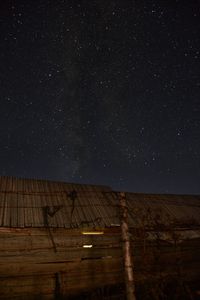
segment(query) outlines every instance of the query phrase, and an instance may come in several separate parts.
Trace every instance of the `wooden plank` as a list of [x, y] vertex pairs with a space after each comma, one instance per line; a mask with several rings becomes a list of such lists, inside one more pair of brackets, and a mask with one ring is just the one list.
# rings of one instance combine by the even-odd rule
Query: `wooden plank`
[[104, 276], [104, 272], [108, 271], [117, 272], [122, 270], [122, 260], [118, 258], [106, 258], [102, 260], [98, 259], [88, 260], [82, 260], [84, 261], [77, 260], [66, 262], [61, 262], [57, 263], [55, 262], [49, 263], [51, 262], [43, 263], [29, 263], [29, 264], [22, 262], [1, 265], [1, 271], [0, 278], [3, 278], [11, 276], [29, 276], [32, 274], [50, 274], [58, 272], [66, 272], [70, 274], [72, 278], [74, 276], [76, 282], [80, 281], [77, 279], [88, 274], [95, 273], [95, 272], [100, 273]]
[[9, 295], [11, 300], [13, 295], [17, 296], [20, 295], [27, 295], [27, 299], [29, 295], [37, 295], [45, 293], [54, 293], [55, 285], [55, 278], [53, 274], [52, 275], [38, 276], [39, 277], [34, 276], [30, 277], [31, 276], [15, 277], [10, 277], [8, 281], [8, 279], [0, 279], [0, 287], [1, 293], [0, 298], [4, 298], [5, 296]]
[[[52, 245], [49, 241], [48, 233], [46, 230], [39, 233], [41, 234], [34, 235], [30, 232], [26, 234], [10, 233], [5, 232], [0, 234], [0, 241], [3, 240], [3, 243], [0, 242], [0, 251], [6, 250], [19, 251], [24, 251], [24, 247], [26, 243], [26, 249], [34, 250], [35, 249], [43, 249], [48, 248]], [[120, 247], [121, 245], [120, 236], [108, 236], [104, 235], [96, 236], [81, 235], [77, 236], [68, 236], [66, 232], [58, 234], [56, 230], [51, 229], [54, 240], [58, 248], [71, 248], [76, 247], [80, 248], [84, 245], [88, 245], [92, 244], [94, 248], [103, 247], [107, 247], [111, 248], [116, 246]], [[29, 245], [27, 242], [28, 239]]]
[[10, 255], [8, 255], [8, 251], [6, 256], [1, 254], [1, 264], [7, 263], [22, 262], [27, 263], [36, 262], [40, 263], [45, 262], [66, 262], [70, 260], [82, 259], [92, 259], [97, 258], [99, 259], [105, 257], [121, 257], [121, 248], [99, 248], [90, 250], [92, 249], [75, 248], [71, 248], [65, 249], [57, 248], [57, 252], [55, 253], [51, 245], [51, 248], [47, 249], [39, 249], [29, 250], [25, 253], [21, 251], [10, 252]]
[[[53, 300], [55, 299], [55, 295], [51, 293], [51, 294], [44, 293], [41, 295], [37, 295], [37, 299], [48, 300]], [[22, 295], [15, 296], [17, 295], [12, 295], [12, 296], [12, 300], [27, 300], [27, 296], [26, 294], [24, 295], [20, 294]], [[31, 295], [33, 294], [29, 295], [28, 294], [28, 299], [31, 300], [36, 300], [36, 295]], [[0, 299], [6, 300], [10, 300], [11, 298], [9, 295], [5, 295], [2, 299], [1, 297]]]

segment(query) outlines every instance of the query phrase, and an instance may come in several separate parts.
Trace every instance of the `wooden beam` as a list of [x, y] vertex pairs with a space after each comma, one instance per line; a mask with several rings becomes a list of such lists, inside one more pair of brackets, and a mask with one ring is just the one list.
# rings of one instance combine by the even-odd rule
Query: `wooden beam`
[[135, 291], [135, 283], [133, 271], [133, 265], [131, 251], [131, 246], [129, 229], [128, 224], [128, 210], [126, 202], [126, 198], [125, 193], [121, 192], [120, 191], [119, 195], [121, 214], [121, 232], [122, 236], [123, 252], [124, 267], [125, 277], [126, 292], [127, 300], [136, 300]]

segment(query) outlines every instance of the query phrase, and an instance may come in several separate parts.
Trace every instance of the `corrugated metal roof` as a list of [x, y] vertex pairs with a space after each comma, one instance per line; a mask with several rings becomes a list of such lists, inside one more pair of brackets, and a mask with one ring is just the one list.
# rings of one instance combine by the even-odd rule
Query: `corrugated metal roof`
[[138, 215], [140, 216], [139, 221], [141, 221], [141, 214], [143, 214], [145, 220], [150, 223], [151, 222], [153, 223], [158, 222], [166, 224], [174, 223], [182, 225], [200, 225], [200, 196], [188, 195], [172, 195], [164, 194], [166, 195], [148, 194], [141, 194], [127, 193], [126, 196], [129, 210], [132, 215], [130, 219], [130, 225], [133, 226]]
[[[75, 184], [59, 182], [54, 182], [43, 180], [21, 179], [10, 177], [0, 177], [0, 227], [42, 227], [46, 226], [55, 227], [75, 228], [86, 227], [109, 227], [119, 224], [119, 212], [118, 201], [115, 193], [108, 187], [102, 186]], [[166, 221], [173, 218], [182, 223], [191, 222], [199, 223], [200, 215], [200, 196], [162, 195], [154, 195], [127, 193], [127, 200], [130, 213], [130, 226], [136, 226], [141, 220], [142, 214], [148, 218], [157, 218], [159, 213]]]
[[[5, 227], [42, 227], [47, 225], [51, 227], [64, 227], [69, 228], [101, 226], [110, 226], [110, 222], [114, 217], [115, 211], [110, 207], [105, 194], [111, 191], [109, 187], [89, 185], [83, 185], [58, 182], [54, 182], [42, 180], [21, 179], [10, 177], [0, 177], [0, 226]], [[72, 192], [76, 192], [74, 199]]]

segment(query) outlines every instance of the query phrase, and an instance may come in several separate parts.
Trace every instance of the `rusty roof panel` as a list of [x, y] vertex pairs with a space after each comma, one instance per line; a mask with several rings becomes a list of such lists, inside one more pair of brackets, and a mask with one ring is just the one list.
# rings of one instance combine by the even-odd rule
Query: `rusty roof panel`
[[[21, 179], [9, 177], [0, 177], [0, 208], [1, 226], [12, 227], [42, 227], [46, 226], [57, 227], [76, 228], [81, 226], [85, 227], [87, 226], [91, 227], [111, 225], [108, 218], [104, 220], [102, 209], [97, 208], [102, 197], [102, 191], [110, 192], [110, 188], [102, 186], [85, 185], [71, 184], [59, 182], [53, 182], [41, 180]], [[70, 195], [74, 190], [77, 193], [74, 199]], [[45, 209], [49, 209], [46, 218], [45, 215]]]
[[[139, 218], [141, 219], [141, 214], [143, 214], [146, 219], [152, 218], [152, 220], [156, 221], [156, 218], [160, 218], [160, 221], [163, 221], [163, 223], [169, 223], [175, 221], [183, 223], [193, 222], [194, 223], [199, 224], [200, 216], [200, 196], [180, 195], [150, 195], [127, 193], [128, 206], [130, 210], [134, 216], [135, 220], [137, 219], [137, 215], [140, 214]], [[133, 216], [130, 217], [130, 222], [132, 226], [134, 222], [133, 220]]]
[[[101, 186], [73, 184], [69, 183], [45, 181], [44, 180], [21, 179], [10, 177], [0, 177], [0, 226], [5, 227], [43, 227], [47, 226], [56, 227], [74, 228], [83, 227], [103, 227], [118, 226], [120, 222], [119, 217], [119, 202], [116, 193], [112, 191], [109, 187]], [[137, 226], [141, 221], [145, 223], [159, 218], [167, 222], [173, 219], [181, 222], [192, 221], [199, 222], [200, 216], [200, 196], [170, 195], [162, 195], [126, 193], [128, 210], [129, 208], [130, 222], [130, 226]]]

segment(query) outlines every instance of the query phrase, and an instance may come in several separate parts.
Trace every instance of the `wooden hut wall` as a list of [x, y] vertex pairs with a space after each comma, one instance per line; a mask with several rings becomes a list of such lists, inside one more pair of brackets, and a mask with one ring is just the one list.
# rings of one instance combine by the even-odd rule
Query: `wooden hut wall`
[[[119, 229], [104, 229], [104, 235], [94, 236], [82, 235], [81, 230], [56, 229], [55, 227], [52, 231], [56, 247], [56, 252], [46, 229], [8, 229], [2, 228], [0, 232], [0, 291], [0, 299], [34, 299], [38, 297], [46, 299], [54, 299], [56, 295], [69, 296], [100, 288], [104, 286], [109, 286], [122, 284], [124, 280], [123, 275], [122, 255], [121, 246], [121, 238]], [[187, 240], [176, 246], [164, 241], [160, 241], [159, 247], [156, 241], [149, 240], [145, 242], [140, 236], [135, 237], [135, 231], [132, 231], [132, 242], [135, 280], [137, 284], [143, 282], [154, 280], [159, 276], [165, 277], [169, 276], [176, 278], [183, 280], [189, 284], [194, 281], [200, 279], [200, 261], [199, 257], [200, 239]], [[93, 245], [93, 248], [83, 248], [83, 245]]]
[[[0, 234], [0, 291], [0, 299], [15, 299], [15, 297], [34, 297], [39, 296], [39, 294], [54, 298], [55, 294], [66, 295], [78, 294], [85, 291], [107, 285], [114, 285], [123, 282], [120, 237], [118, 232], [106, 230], [104, 235], [92, 236], [82, 235], [81, 231], [77, 230], [58, 229], [54, 228], [52, 233], [56, 247], [56, 251], [46, 229], [1, 229]], [[83, 248], [83, 245], [93, 245], [93, 248]]]
[[[33, 180], [9, 178], [0, 178], [0, 284], [0, 299], [33, 299], [37, 298], [52, 299], [60, 295], [68, 296], [108, 285], [109, 286], [122, 284], [124, 280], [123, 273], [119, 208], [116, 194], [108, 187], [89, 186]], [[159, 275], [167, 276], [169, 274], [175, 276], [186, 273], [184, 277], [187, 282], [198, 281], [200, 270], [199, 250], [200, 246], [200, 233], [199, 228], [200, 204], [198, 196], [151, 195], [134, 194], [129, 193], [127, 197], [130, 218], [135, 280], [139, 282], [154, 279]], [[105, 233], [101, 235], [82, 235], [83, 230], [99, 230]], [[83, 248], [84, 245], [92, 245], [92, 248]]]

